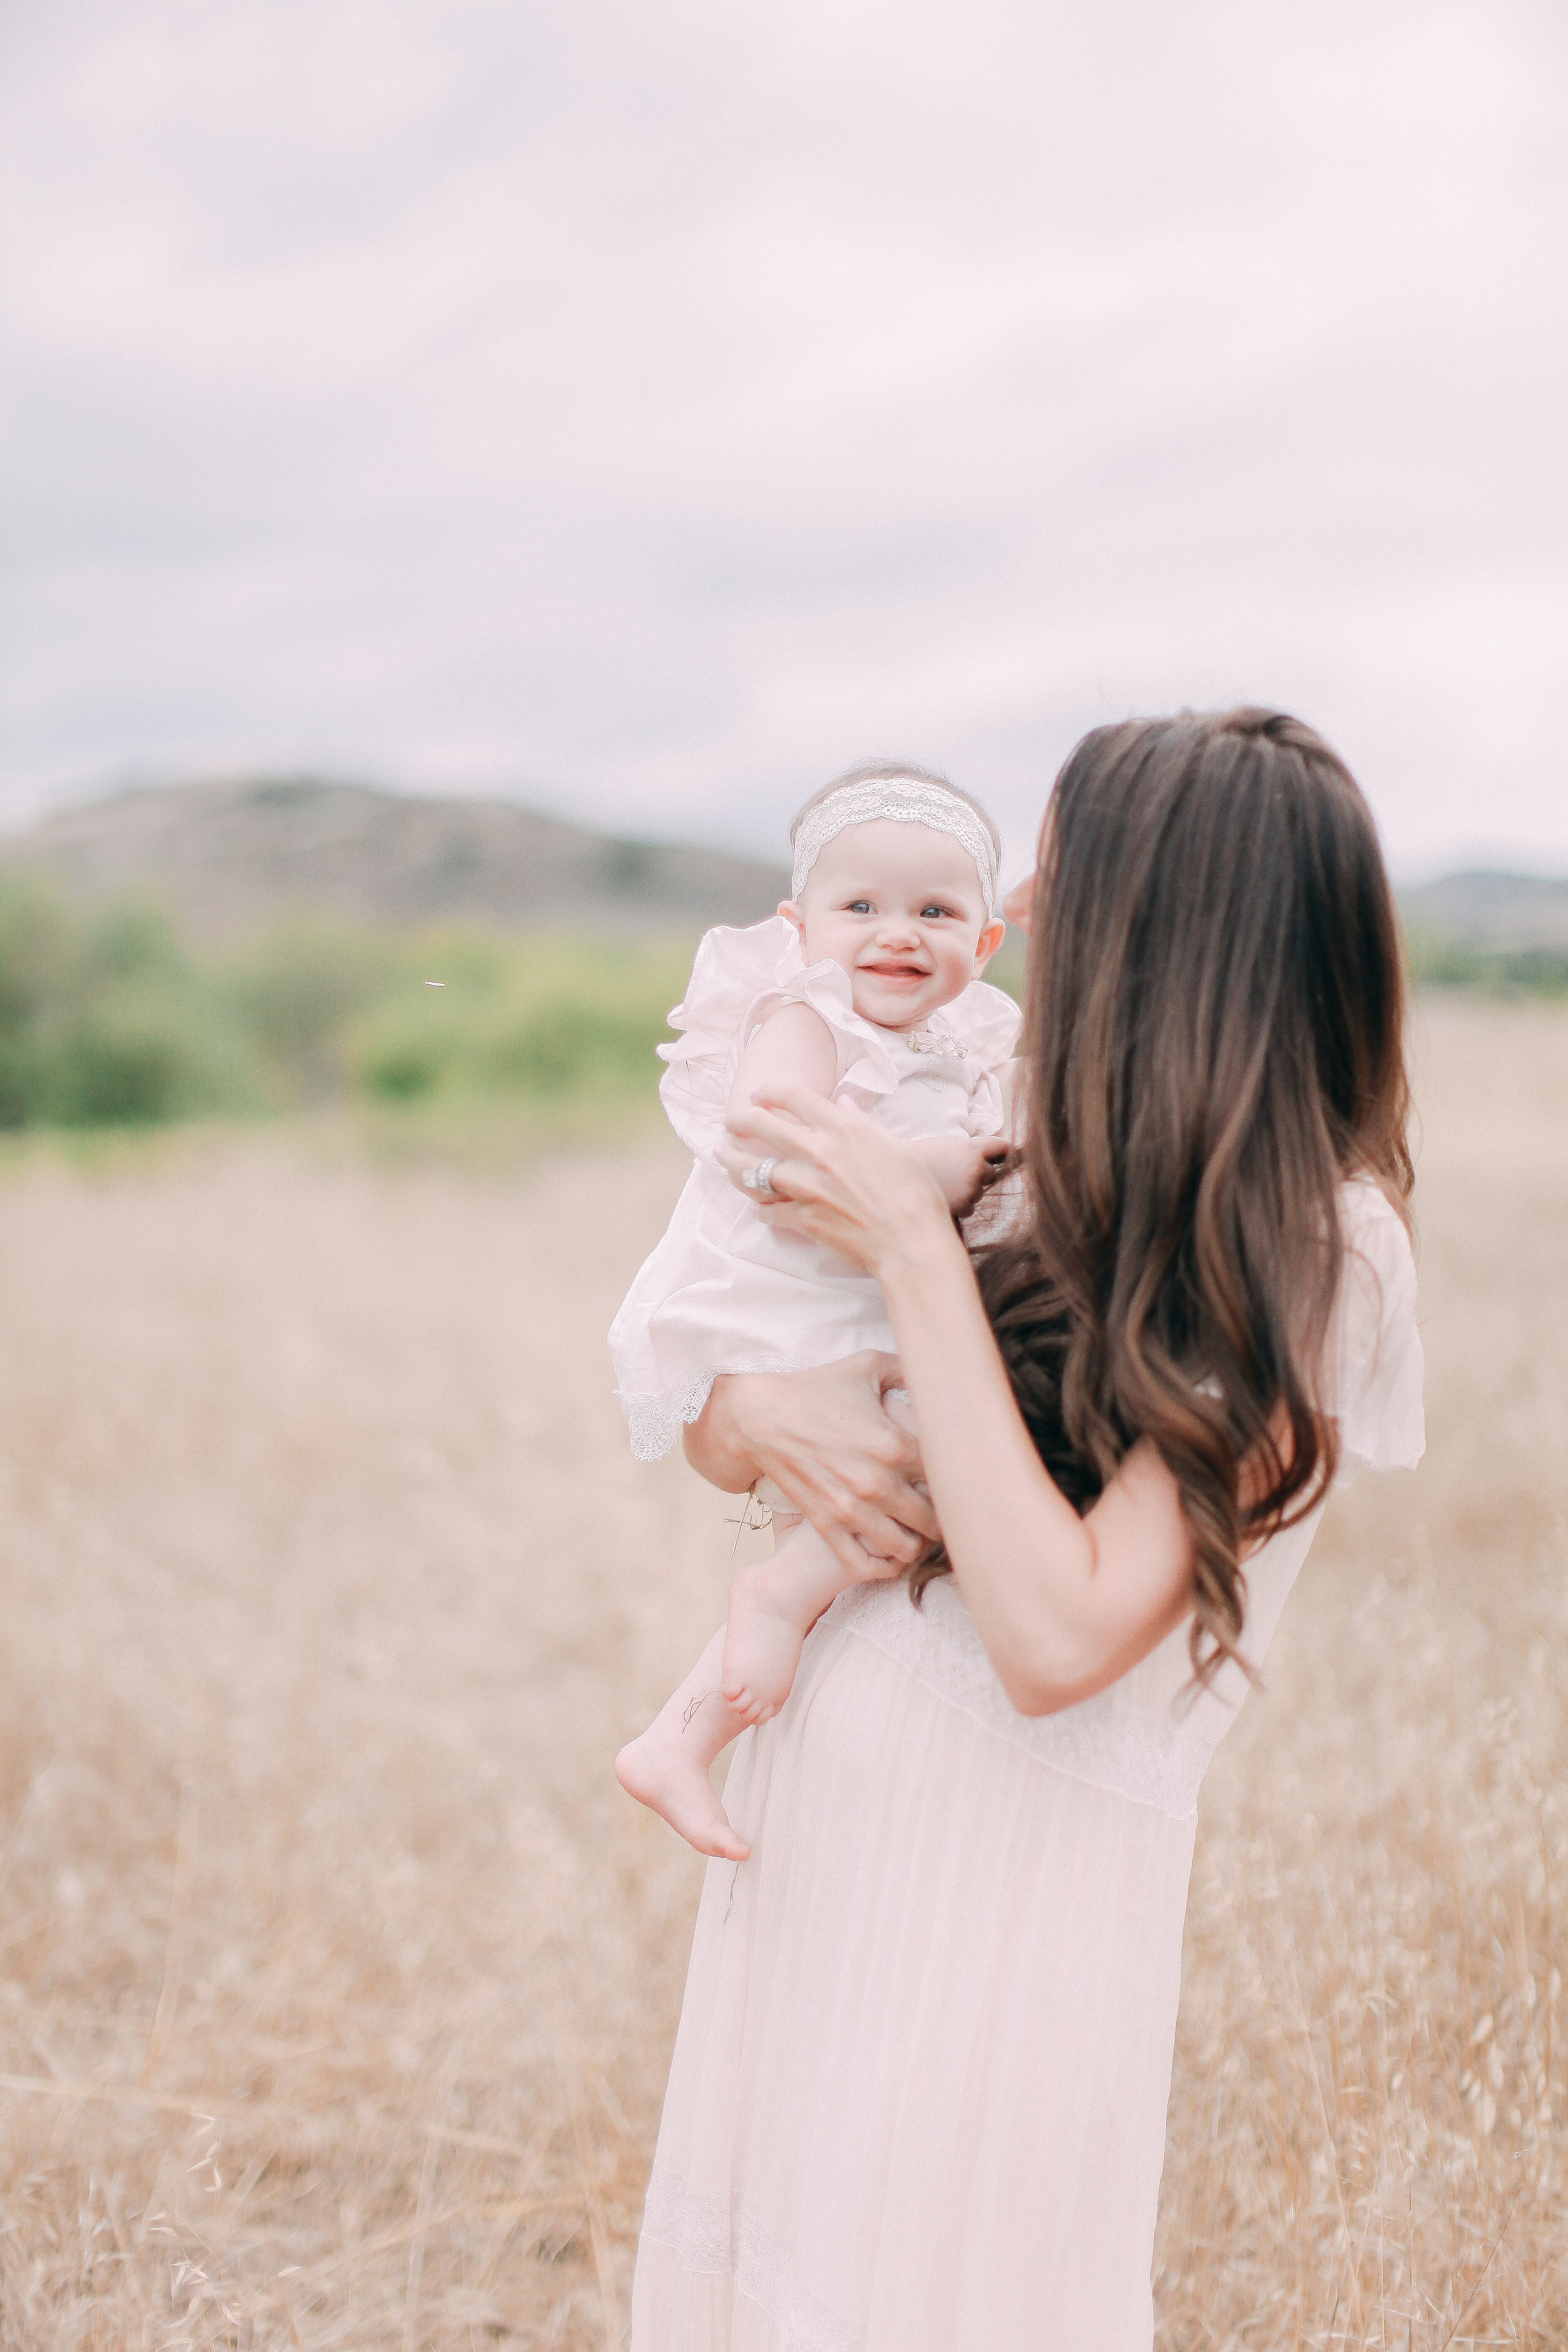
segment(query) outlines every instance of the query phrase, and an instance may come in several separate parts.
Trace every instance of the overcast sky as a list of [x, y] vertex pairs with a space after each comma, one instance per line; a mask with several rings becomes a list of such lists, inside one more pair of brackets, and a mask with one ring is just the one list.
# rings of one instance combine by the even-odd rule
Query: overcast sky
[[1084, 727], [1132, 711], [1242, 698], [1299, 709], [1352, 759], [1406, 877], [1479, 858], [1567, 871], [1568, 415], [1568, 20], [1557, 0], [1072, 1], [755, 0], [10, 0], [0, 19], [0, 199], [6, 520], [0, 541], [0, 814], [10, 820], [126, 779], [301, 766], [417, 787], [498, 790], [595, 823], [779, 853], [793, 804], [842, 765], [887, 750], [942, 763], [994, 805], [1020, 862], [1054, 769]]

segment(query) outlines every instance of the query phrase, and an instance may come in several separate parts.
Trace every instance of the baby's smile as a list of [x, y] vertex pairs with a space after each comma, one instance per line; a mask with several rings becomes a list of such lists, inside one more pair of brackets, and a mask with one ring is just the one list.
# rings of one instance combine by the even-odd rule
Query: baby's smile
[[956, 837], [923, 824], [880, 819], [847, 827], [823, 845], [797, 903], [786, 902], [780, 911], [799, 929], [807, 962], [832, 960], [849, 975], [855, 1010], [876, 1025], [899, 1030], [916, 1029], [943, 1005], [954, 1001], [979, 974], [1002, 937], [1002, 925], [992, 920], [973, 860]]
[[916, 983], [929, 976], [930, 964], [909, 956], [894, 958], [874, 952], [858, 960], [857, 969], [874, 973], [886, 981]]

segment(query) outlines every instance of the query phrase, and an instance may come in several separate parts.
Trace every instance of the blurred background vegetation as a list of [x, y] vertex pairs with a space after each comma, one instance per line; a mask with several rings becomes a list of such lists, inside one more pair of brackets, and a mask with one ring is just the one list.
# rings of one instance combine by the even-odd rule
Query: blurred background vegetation
[[1560, 997], [1568, 993], [1568, 947], [1548, 944], [1506, 946], [1434, 929], [1407, 919], [1405, 931], [1408, 966], [1415, 983], [1420, 987], [1479, 989], [1495, 997], [1531, 995]]
[[[82, 905], [45, 877], [0, 874], [0, 1128], [124, 1129], [213, 1117], [245, 1118], [353, 1105], [410, 1120], [513, 1105], [552, 1126], [592, 1109], [613, 1112], [653, 1103], [660, 1067], [654, 1052], [689, 972], [695, 931], [613, 937], [447, 922], [411, 930], [317, 914], [282, 915], [233, 943], [195, 945], [154, 898], [132, 893]], [[1412, 927], [1406, 940], [1417, 984], [1507, 993], [1568, 993], [1568, 949], [1503, 950]], [[1016, 993], [1022, 976], [1022, 942], [1011, 937], [991, 976]]]
[[[101, 1135], [200, 1120], [346, 1113], [389, 1145], [433, 1143], [504, 1158], [532, 1140], [594, 1139], [657, 1111], [658, 1045], [684, 988], [697, 939], [712, 922], [755, 922], [788, 891], [787, 868], [710, 849], [622, 840], [502, 801], [398, 794], [337, 779], [244, 778], [134, 789], [58, 812], [0, 844], [0, 1131]], [[1568, 993], [1568, 882], [1474, 871], [1417, 887], [1402, 898], [1412, 974], [1418, 985], [1510, 994]], [[1025, 942], [1012, 931], [988, 976], [1015, 995], [1022, 989]]]
[[35, 877], [0, 876], [0, 1128], [75, 1129], [146, 1126], [206, 1117], [252, 1118], [350, 1104], [414, 1115], [509, 1098], [544, 1110], [619, 1106], [654, 1095], [659, 1066], [653, 1052], [689, 970], [693, 938], [637, 936], [626, 940], [536, 931], [520, 935], [465, 923], [409, 931], [304, 914], [281, 918], [229, 947], [195, 947], [154, 899], [132, 895], [82, 907]]

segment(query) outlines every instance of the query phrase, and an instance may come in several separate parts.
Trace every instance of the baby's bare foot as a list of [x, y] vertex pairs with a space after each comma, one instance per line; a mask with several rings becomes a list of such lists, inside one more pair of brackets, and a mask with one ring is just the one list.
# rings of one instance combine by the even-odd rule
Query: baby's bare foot
[[725, 1702], [750, 1724], [762, 1724], [772, 1718], [788, 1696], [798, 1667], [805, 1637], [801, 1627], [770, 1605], [770, 1562], [752, 1570], [742, 1570], [733, 1580], [724, 1643], [721, 1686]]
[[658, 1723], [621, 1749], [616, 1758], [615, 1769], [621, 1785], [637, 1800], [658, 1812], [700, 1853], [740, 1862], [749, 1857], [750, 1846], [736, 1834], [700, 1761], [664, 1735]]

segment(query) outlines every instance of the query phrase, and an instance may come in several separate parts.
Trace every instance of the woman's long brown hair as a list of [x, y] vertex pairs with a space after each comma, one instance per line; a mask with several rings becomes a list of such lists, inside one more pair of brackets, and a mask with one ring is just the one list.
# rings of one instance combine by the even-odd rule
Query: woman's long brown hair
[[[1052, 1475], [1082, 1510], [1138, 1439], [1152, 1439], [1177, 1481], [1194, 1549], [1194, 1671], [1205, 1683], [1237, 1645], [1245, 1613], [1244, 1546], [1310, 1511], [1334, 1475], [1338, 1444], [1321, 1379], [1343, 1252], [1336, 1192], [1350, 1173], [1373, 1176], [1404, 1214], [1412, 1184], [1398, 930], [1373, 817], [1349, 770], [1310, 729], [1280, 712], [1244, 709], [1108, 726], [1084, 738], [1061, 770], [1046, 816], [1034, 904], [1023, 1049], [1029, 1101], [1022, 1154], [1027, 1213], [1007, 1236], [976, 1251], [980, 1286], [1026, 1425]], [[916, 1595], [941, 1561], [914, 1571]]]

